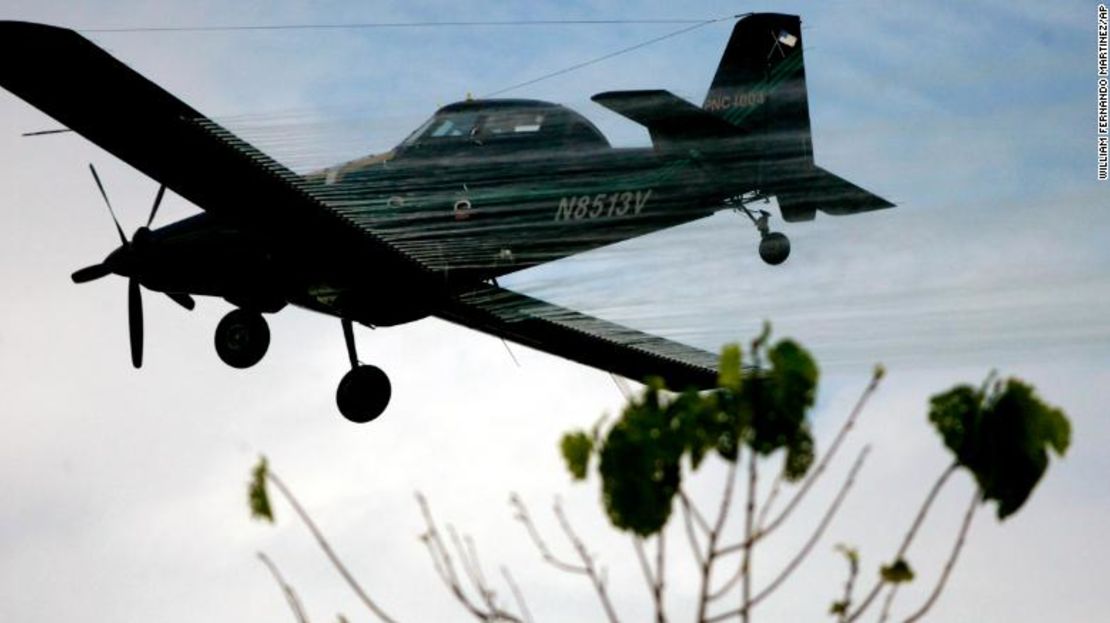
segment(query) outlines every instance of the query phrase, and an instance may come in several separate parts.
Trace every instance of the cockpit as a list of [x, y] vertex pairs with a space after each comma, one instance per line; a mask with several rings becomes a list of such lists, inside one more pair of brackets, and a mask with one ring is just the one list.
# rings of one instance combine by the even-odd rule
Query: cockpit
[[588, 120], [576, 112], [556, 104], [535, 100], [470, 100], [445, 106], [419, 127], [397, 147], [397, 156], [461, 155], [468, 151], [487, 154], [493, 151], [524, 149], [608, 148], [609, 143], [597, 128]]

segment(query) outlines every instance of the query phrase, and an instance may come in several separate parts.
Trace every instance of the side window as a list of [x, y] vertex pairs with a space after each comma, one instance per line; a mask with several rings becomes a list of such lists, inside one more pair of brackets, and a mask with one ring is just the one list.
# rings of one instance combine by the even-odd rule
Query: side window
[[544, 120], [544, 113], [522, 111], [494, 113], [487, 116], [479, 131], [481, 135], [488, 138], [535, 134], [541, 130]]

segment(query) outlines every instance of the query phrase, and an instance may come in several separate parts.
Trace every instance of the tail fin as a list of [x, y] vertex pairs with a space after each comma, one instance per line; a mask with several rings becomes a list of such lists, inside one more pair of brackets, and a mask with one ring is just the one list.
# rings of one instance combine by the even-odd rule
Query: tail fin
[[809, 165], [813, 162], [800, 18], [796, 16], [770, 13], [757, 13], [743, 18], [736, 23], [702, 107], [761, 140], [766, 155], [779, 162], [790, 160]]

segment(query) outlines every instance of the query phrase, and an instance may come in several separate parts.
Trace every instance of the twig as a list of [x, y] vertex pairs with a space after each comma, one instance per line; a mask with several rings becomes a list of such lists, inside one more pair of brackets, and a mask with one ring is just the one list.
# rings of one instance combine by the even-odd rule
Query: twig
[[554, 556], [538, 532], [525, 505], [518, 495], [514, 493], [510, 495], [510, 503], [513, 507], [515, 512], [515, 518], [524, 525], [531, 539], [541, 554], [544, 561], [561, 570], [572, 573], [587, 574], [586, 567], [565, 562]]
[[705, 555], [701, 560], [700, 571], [701, 578], [696, 620], [700, 622], [705, 618], [710, 599], [710, 589], [713, 565], [720, 553], [717, 547], [717, 543], [722, 533], [730, 508], [740, 457], [739, 451], [734, 460], [728, 462], [725, 483], [717, 516], [714, 525], [707, 532], [707, 539]]
[[[745, 542], [750, 542], [752, 538], [755, 518], [755, 502], [757, 479], [757, 466], [756, 453], [751, 450], [749, 460], [749, 468], [748, 495], [745, 516]], [[748, 623], [750, 619], [750, 612], [752, 604], [751, 596], [751, 562], [754, 546], [750, 545], [744, 549], [742, 560], [742, 605], [740, 615], [743, 623]]]
[[685, 491], [680, 489], [679, 492], [680, 498], [684, 504], [688, 507], [699, 528], [707, 535], [712, 531], [703, 515], [697, 508], [693, 501]]
[[979, 505], [981, 492], [977, 489], [973, 493], [971, 501], [965, 514], [957, 540], [952, 552], [933, 591], [925, 603], [915, 612], [907, 618], [905, 623], [912, 623], [924, 616], [935, 603], [943, 589], [954, 566], [964, 543], [974, 514]]
[[840, 623], [843, 623], [847, 616], [850, 608], [855, 582], [858, 576], [859, 566], [859, 561], [858, 554], [855, 550], [842, 545], [837, 548], [842, 550], [848, 560], [849, 566], [849, 576], [846, 582], [843, 597], [840, 603], [842, 607], [840, 612], [837, 618]]
[[497, 607], [494, 601], [494, 592], [489, 589], [482, 573], [472, 541], [467, 540], [470, 550], [465, 549], [453, 526], [448, 526], [448, 530], [465, 572], [489, 610], [484, 610], [472, 601], [462, 586], [448, 550], [439, 532], [426, 500], [421, 494], [417, 492], [416, 497], [426, 524], [426, 531], [421, 535], [421, 539], [428, 548], [437, 572], [450, 591], [465, 609], [476, 618], [483, 621], [504, 621], [522, 623], [521, 619], [512, 614]]
[[665, 578], [665, 553], [666, 549], [665, 532], [661, 529], [658, 534], [656, 543], [657, 547], [656, 554], [656, 582], [655, 586], [656, 604], [656, 613], [657, 623], [666, 623], [666, 617], [663, 598], [664, 594]]
[[500, 570], [522, 614], [523, 623], [533, 623], [533, 619], [527, 605], [522, 593], [510, 573], [506, 566], [501, 566]]
[[610, 623], [618, 623], [619, 620], [616, 615], [608, 595], [603, 570], [600, 575], [595, 568], [593, 558], [588, 552], [584, 544], [573, 530], [562, 509], [561, 504], [557, 498], [553, 509], [561, 527], [568, 539], [572, 544], [582, 562], [588, 576], [592, 583]]
[[311, 532], [325, 554], [365, 606], [377, 617], [385, 623], [395, 623], [395, 620], [387, 615], [368, 595], [338, 558], [328, 542], [304, 509], [283, 482], [272, 470], [267, 470], [266, 475], [267, 479], [279, 490]]
[[[903, 558], [908, 550], [932, 505], [945, 483], [958, 467], [958, 463], [954, 462], [946, 468], [934, 484], [917, 514], [909, 530], [905, 536], [894, 558], [895, 561]], [[851, 623], [859, 618], [870, 606], [878, 594], [884, 582], [880, 576], [860, 605], [848, 618], [846, 622]]]
[[889, 619], [891, 607], [898, 592], [899, 584], [895, 583], [890, 588], [888, 592], [887, 597], [884, 601], [884, 605], [880, 615], [879, 623], [884, 623]]
[[[812, 535], [799, 552], [769, 585], [750, 599], [747, 605], [748, 611], [768, 596], [786, 580], [799, 565], [817, 543], [851, 488], [858, 473], [871, 447], [867, 446], [862, 449], [840, 490]], [[707, 623], [719, 621], [739, 615], [744, 616], [743, 608], [713, 616], [707, 619]]]
[[722, 555], [743, 550], [755, 542], [767, 536], [782, 525], [817, 480], [824, 472], [832, 458], [837, 452], [847, 434], [853, 427], [867, 401], [877, 388], [883, 375], [881, 368], [877, 368], [869, 383], [862, 393], [856, 404], [835, 438], [828, 451], [808, 475], [787, 505], [766, 527], [757, 531], [744, 541], [722, 549]]
[[771, 509], [779, 494], [785, 478], [785, 471], [780, 471], [773, 482], [772, 487], [766, 499], [761, 508], [758, 519], [756, 523], [756, 532], [763, 531], [765, 525]]
[[683, 515], [685, 530], [690, 547], [698, 567], [701, 568], [704, 564], [704, 558], [701, 552], [701, 548], [696, 535], [692, 516], [692, 512], [687, 497], [680, 493], [680, 498]]
[[643, 574], [652, 596], [655, 613], [655, 619], [657, 623], [662, 623], [666, 620], [662, 602], [663, 590], [663, 554], [663, 534], [661, 530], [658, 535], [657, 548], [657, 560], [656, 565], [657, 571], [653, 573], [645, 552], [643, 539], [637, 536], [633, 538], [633, 545]]
[[269, 570], [281, 588], [291, 609], [293, 612], [298, 623], [309, 623], [309, 620], [297, 595], [292, 587], [283, 578], [276, 566], [268, 556], [262, 552], [258, 552], [257, 556]]

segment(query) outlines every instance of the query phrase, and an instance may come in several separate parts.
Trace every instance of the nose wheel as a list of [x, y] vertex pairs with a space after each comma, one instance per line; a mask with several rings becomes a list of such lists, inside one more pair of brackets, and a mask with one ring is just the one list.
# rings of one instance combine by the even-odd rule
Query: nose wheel
[[342, 378], [336, 393], [336, 405], [345, 419], [357, 423], [367, 423], [379, 417], [387, 407], [391, 397], [391, 384], [387, 375], [377, 366], [361, 364], [358, 360], [353, 331], [353, 323], [349, 320], [343, 318], [342, 323], [349, 359], [352, 367]]
[[270, 334], [267, 323], [261, 314], [237, 308], [225, 315], [218, 325], [215, 334], [215, 348], [220, 359], [229, 366], [242, 369], [251, 367], [260, 361], [267, 351], [270, 341]]

